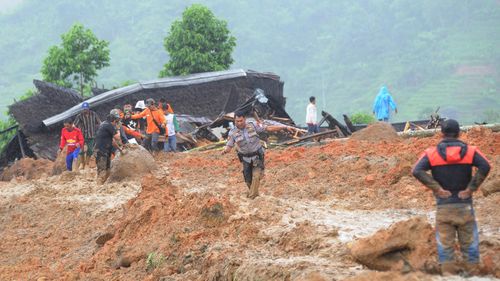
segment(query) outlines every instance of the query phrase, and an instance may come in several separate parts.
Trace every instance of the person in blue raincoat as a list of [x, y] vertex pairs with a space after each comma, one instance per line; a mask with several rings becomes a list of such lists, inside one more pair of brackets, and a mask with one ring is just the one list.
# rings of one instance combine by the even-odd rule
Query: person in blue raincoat
[[396, 113], [398, 112], [397, 107], [395, 103], [386, 86], [382, 86], [378, 94], [375, 99], [373, 106], [373, 114], [375, 114], [378, 121], [381, 121], [388, 122], [390, 115], [390, 108], [392, 108], [395, 112]]

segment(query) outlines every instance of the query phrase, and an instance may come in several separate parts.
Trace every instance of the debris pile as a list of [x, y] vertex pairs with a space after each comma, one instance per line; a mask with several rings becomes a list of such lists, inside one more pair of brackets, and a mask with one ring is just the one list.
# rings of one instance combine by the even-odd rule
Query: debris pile
[[400, 139], [396, 131], [390, 123], [382, 122], [377, 122], [372, 124], [365, 128], [358, 131], [354, 132], [351, 138], [355, 140], [368, 141], [392, 141]]
[[0, 180], [5, 181], [9, 181], [14, 178], [21, 177], [25, 180], [39, 179], [51, 175], [54, 163], [50, 160], [42, 159], [36, 160], [32, 158], [24, 158], [17, 161], [12, 165], [3, 171], [0, 177]]

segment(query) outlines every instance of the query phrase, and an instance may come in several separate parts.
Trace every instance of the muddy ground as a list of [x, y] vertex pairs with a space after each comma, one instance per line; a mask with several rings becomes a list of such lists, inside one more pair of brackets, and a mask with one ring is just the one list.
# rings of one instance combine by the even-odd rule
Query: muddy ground
[[[26, 180], [20, 172], [9, 182], [0, 182], [0, 280], [312, 280], [446, 280], [465, 280], [459, 276], [443, 277], [423, 272], [410, 272], [405, 275], [395, 272], [377, 272], [360, 265], [351, 254], [351, 247], [359, 239], [367, 237], [400, 221], [420, 217], [433, 224], [434, 200], [430, 193], [409, 174], [421, 151], [439, 141], [438, 136], [431, 138], [393, 139], [380, 141], [336, 140], [310, 146], [267, 150], [266, 173], [260, 196], [254, 200], [247, 199], [240, 165], [234, 154], [222, 156], [218, 151], [183, 153], [155, 156], [159, 168], [151, 176], [97, 186], [94, 169]], [[480, 230], [482, 257], [489, 271], [470, 280], [493, 280], [500, 271], [500, 193], [493, 193], [486, 197], [479, 192], [475, 196], [475, 207]], [[500, 159], [500, 134], [479, 128], [464, 135], [463, 139], [480, 148], [493, 164], [492, 177], [487, 181], [498, 180]]]

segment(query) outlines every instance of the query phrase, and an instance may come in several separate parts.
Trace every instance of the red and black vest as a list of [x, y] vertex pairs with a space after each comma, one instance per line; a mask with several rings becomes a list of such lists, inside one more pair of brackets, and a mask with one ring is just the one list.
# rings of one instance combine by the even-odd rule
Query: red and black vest
[[466, 189], [472, 177], [472, 171], [474, 156], [477, 150], [476, 146], [470, 146], [458, 140], [444, 140], [435, 147], [429, 148], [425, 152], [430, 164], [433, 178], [445, 189], [450, 191], [453, 193], [457, 193], [462, 190]]

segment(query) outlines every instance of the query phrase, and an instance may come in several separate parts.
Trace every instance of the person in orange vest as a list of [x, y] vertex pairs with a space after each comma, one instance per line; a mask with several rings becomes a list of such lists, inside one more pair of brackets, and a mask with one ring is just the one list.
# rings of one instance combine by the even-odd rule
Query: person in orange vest
[[154, 99], [146, 99], [146, 104], [147, 108], [142, 111], [141, 113], [132, 115], [130, 119], [138, 119], [146, 117], [147, 126], [146, 135], [144, 142], [144, 147], [151, 151], [159, 151], [158, 142], [158, 137], [161, 135], [166, 135], [166, 122], [165, 117], [162, 111], [157, 108]]
[[[458, 122], [452, 119], [448, 119], [442, 125], [443, 140], [437, 146], [429, 148], [425, 151], [417, 162], [413, 170], [413, 175], [434, 193], [437, 202], [436, 223], [436, 235], [439, 260], [443, 273], [457, 274], [459, 269], [455, 263], [454, 255], [455, 243], [455, 237], [458, 237], [460, 248], [466, 263], [465, 270], [474, 272], [479, 262], [479, 244], [478, 231], [473, 208], [472, 195], [479, 187], [487, 176], [490, 170], [490, 163], [477, 147], [466, 144], [458, 139], [460, 131]], [[473, 167], [477, 167], [477, 171], [473, 176]], [[432, 176], [427, 173], [428, 169], [432, 171]]]
[[59, 149], [60, 154], [65, 147], [67, 147], [66, 162], [66, 166], [68, 171], [72, 171], [73, 163], [78, 157], [79, 154], [84, 145], [84, 140], [83, 135], [80, 129], [74, 126], [72, 119], [66, 119], [64, 122], [64, 126], [61, 131], [61, 135]]

